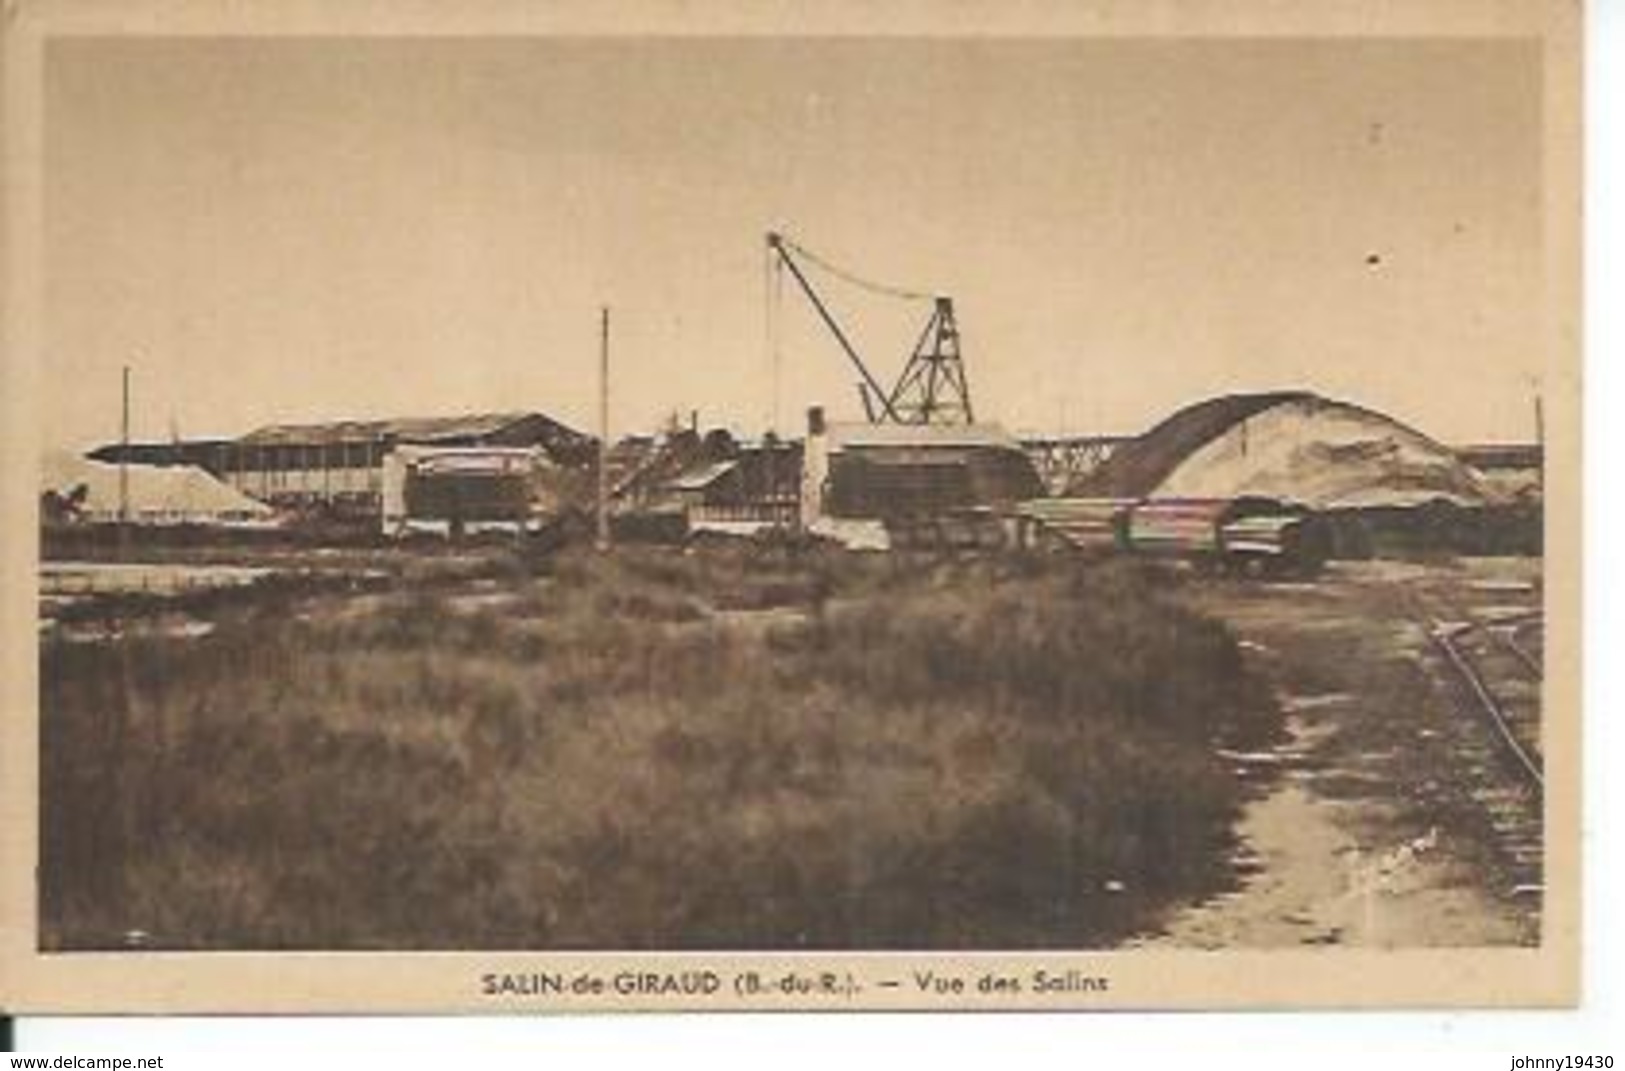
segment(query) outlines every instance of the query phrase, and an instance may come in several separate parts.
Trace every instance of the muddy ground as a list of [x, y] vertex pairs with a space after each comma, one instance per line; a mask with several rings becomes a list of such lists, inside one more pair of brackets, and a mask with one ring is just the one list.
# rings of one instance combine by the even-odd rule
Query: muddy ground
[[1536, 944], [1539, 940], [1540, 892], [1517, 870], [1484, 802], [1483, 784], [1503, 775], [1482, 761], [1484, 726], [1470, 718], [1456, 682], [1426, 630], [1442, 614], [1479, 622], [1534, 611], [1541, 605], [1539, 559], [1476, 559], [1426, 564], [1390, 562], [1339, 563], [1315, 584], [1192, 583], [1186, 596], [1196, 608], [1224, 619], [1241, 639], [1249, 657], [1272, 681], [1288, 714], [1289, 739], [1270, 751], [1232, 756], [1258, 788], [1241, 821], [1236, 890], [1174, 913], [1159, 932], [1133, 942], [1142, 947], [1211, 948], [1307, 946], [1432, 947]]

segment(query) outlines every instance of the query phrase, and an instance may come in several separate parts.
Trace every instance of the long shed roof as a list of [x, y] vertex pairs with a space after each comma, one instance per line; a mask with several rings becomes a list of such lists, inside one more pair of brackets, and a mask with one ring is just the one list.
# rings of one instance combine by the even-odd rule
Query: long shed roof
[[473, 440], [489, 438], [528, 422], [541, 422], [574, 436], [579, 434], [549, 417], [536, 412], [506, 412], [433, 417], [419, 417], [373, 420], [273, 424], [258, 429], [242, 437], [240, 443], [256, 445], [297, 444], [325, 444], [374, 442], [386, 439], [403, 442], [428, 443], [452, 440]]
[[828, 428], [831, 449], [891, 447], [976, 447], [1020, 450], [1022, 445], [999, 424], [983, 423], [964, 425], [930, 425], [887, 423], [831, 423]]

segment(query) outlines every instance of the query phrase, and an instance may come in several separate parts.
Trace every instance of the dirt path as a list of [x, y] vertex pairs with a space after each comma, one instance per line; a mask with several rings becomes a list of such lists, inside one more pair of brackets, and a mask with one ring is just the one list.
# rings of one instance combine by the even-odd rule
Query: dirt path
[[1510, 562], [1488, 582], [1496, 563], [1474, 563], [1469, 567], [1368, 565], [1341, 568], [1314, 586], [1193, 585], [1192, 602], [1231, 623], [1252, 660], [1275, 682], [1288, 715], [1289, 741], [1266, 753], [1231, 756], [1259, 792], [1240, 818], [1236, 890], [1175, 913], [1157, 933], [1133, 942], [1136, 947], [1232, 948], [1331, 945], [1374, 947], [1479, 946], [1537, 942], [1539, 898], [1513, 893], [1483, 810], [1452, 774], [1465, 726], [1429, 653], [1428, 639], [1396, 598], [1397, 584], [1433, 584], [1470, 604], [1473, 591], [1494, 589], [1502, 603], [1509, 584], [1528, 584], [1529, 564]]

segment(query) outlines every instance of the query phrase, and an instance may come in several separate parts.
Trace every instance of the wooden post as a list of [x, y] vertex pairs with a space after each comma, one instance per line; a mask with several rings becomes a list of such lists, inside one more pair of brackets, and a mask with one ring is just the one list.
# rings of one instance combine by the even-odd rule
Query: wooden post
[[596, 546], [599, 551], [607, 551], [610, 546], [610, 536], [608, 506], [609, 481], [608, 475], [609, 433], [609, 310], [607, 306], [601, 309], [600, 356], [599, 438], [597, 465], [597, 505]]
[[1543, 497], [1544, 491], [1545, 460], [1544, 456], [1545, 438], [1542, 396], [1537, 381], [1536, 392], [1534, 398], [1534, 413], [1537, 445], [1539, 452], [1539, 461], [1537, 469], [1537, 489]]
[[127, 365], [122, 368], [122, 393], [120, 455], [119, 468], [119, 522], [121, 526], [128, 523], [129, 515], [128, 456], [130, 445], [130, 369]]

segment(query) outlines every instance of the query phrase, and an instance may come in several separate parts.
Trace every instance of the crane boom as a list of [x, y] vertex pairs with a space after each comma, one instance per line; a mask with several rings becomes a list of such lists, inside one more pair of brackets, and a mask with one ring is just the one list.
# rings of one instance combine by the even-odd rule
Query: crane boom
[[[767, 235], [769, 253], [790, 272], [861, 378], [859, 392], [869, 422], [932, 425], [970, 424], [974, 421], [968, 380], [966, 376], [952, 299], [875, 283], [819, 258], [779, 233], [770, 230]], [[857, 287], [895, 299], [932, 302], [932, 311], [896, 383], [889, 390], [879, 382], [798, 263], [798, 256]]]
[[841, 327], [792, 256], [783, 236], [774, 231], [767, 234], [768, 245], [777, 255], [790, 272], [861, 377], [860, 392], [870, 419], [875, 420], [872, 399], [878, 399], [885, 417], [897, 421], [897, 415], [892, 406], [889, 394], [874, 377]]

